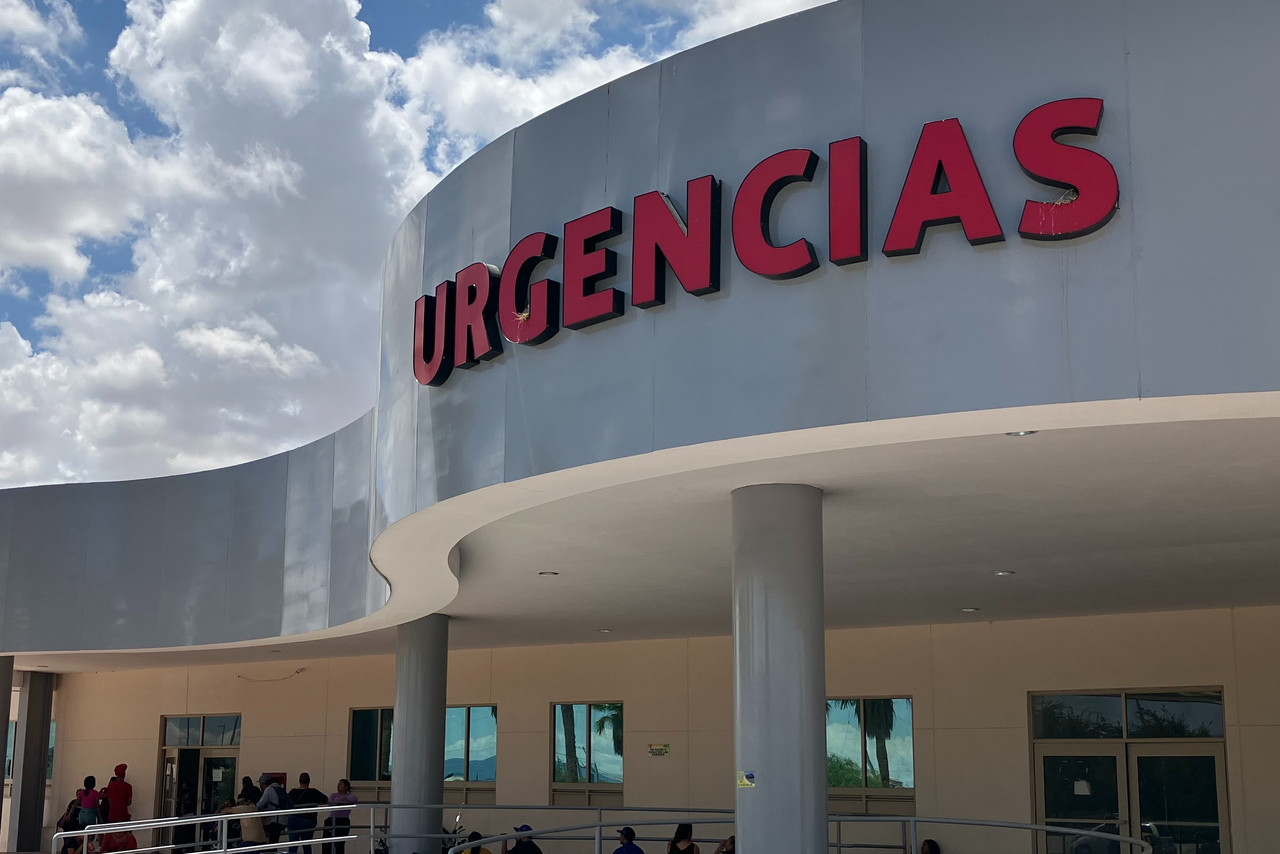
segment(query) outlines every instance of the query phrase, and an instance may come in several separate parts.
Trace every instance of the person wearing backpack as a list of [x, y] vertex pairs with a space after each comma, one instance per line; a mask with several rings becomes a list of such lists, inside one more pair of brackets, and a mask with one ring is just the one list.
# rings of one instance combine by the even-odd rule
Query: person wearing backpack
[[[258, 782], [263, 788], [263, 793], [257, 805], [258, 811], [272, 811], [293, 809], [294, 805], [289, 795], [279, 783], [274, 781], [271, 775], [265, 772], [260, 775]], [[274, 845], [278, 844], [280, 837], [286, 826], [286, 816], [274, 815], [263, 819], [263, 828], [269, 843]]]

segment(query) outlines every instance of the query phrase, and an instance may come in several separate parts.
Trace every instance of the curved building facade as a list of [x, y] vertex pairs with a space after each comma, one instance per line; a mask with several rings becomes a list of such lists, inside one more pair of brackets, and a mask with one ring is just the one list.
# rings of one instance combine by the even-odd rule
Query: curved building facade
[[[1086, 854], [1072, 831], [1105, 830], [1148, 840], [1159, 854], [1263, 853], [1280, 833], [1269, 770], [1280, 757], [1274, 644], [1280, 640], [1280, 335], [1280, 288], [1271, 258], [1276, 205], [1280, 6], [1257, 0], [1210, 5], [1132, 0], [1069, 4], [842, 0], [680, 53], [584, 95], [497, 138], [443, 179], [394, 235], [383, 269], [380, 368], [376, 409], [343, 430], [296, 451], [234, 468], [173, 478], [0, 491], [3, 650], [23, 673], [15, 737], [11, 840], [46, 825], [42, 720], [57, 720], [52, 797], [116, 754], [128, 756], [144, 816], [174, 814], [184, 781], [207, 807], [222, 799], [221, 778], [264, 770], [350, 778], [365, 798], [469, 805], [468, 821], [499, 826], [490, 806], [735, 808], [743, 850], [823, 847], [830, 812], [935, 815], [1055, 824], [1065, 831], [1035, 839], [939, 828], [945, 848]], [[432, 832], [438, 815], [396, 818], [405, 837]], [[207, 737], [211, 720], [234, 719], [234, 736]]]

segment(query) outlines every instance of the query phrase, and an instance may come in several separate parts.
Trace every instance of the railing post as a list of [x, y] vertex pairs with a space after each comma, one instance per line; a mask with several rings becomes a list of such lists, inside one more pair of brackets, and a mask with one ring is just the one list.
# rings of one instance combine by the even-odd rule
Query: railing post
[[918, 826], [915, 817], [910, 818], [911, 854], [919, 854]]

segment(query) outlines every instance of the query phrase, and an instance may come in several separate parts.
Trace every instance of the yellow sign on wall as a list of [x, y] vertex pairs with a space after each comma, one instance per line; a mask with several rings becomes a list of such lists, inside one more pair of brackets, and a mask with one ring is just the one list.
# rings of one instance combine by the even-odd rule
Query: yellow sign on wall
[[648, 744], [649, 755], [654, 756], [666, 756], [670, 755], [670, 747], [669, 743], [663, 743], [661, 744], [653, 743]]

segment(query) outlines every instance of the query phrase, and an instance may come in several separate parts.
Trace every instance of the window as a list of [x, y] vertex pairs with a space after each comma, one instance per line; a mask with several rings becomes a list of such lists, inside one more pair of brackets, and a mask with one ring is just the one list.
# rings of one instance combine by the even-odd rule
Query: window
[[[444, 778], [446, 783], [446, 799], [451, 803], [494, 804], [494, 783], [496, 779], [496, 705], [465, 707], [450, 707], [446, 709]], [[348, 778], [354, 782], [383, 783], [391, 780], [394, 710], [390, 708], [352, 709], [349, 745]], [[361, 787], [364, 792], [381, 792], [380, 787]]]
[[391, 756], [393, 721], [393, 708], [377, 709], [353, 709], [351, 713], [351, 724], [349, 744], [349, 778], [354, 781], [389, 781], [391, 777]]
[[863, 812], [897, 814], [912, 814], [914, 810], [914, 751], [912, 721], [912, 700], [908, 698], [832, 698], [826, 702], [827, 769], [830, 808], [832, 812]]
[[163, 747], [188, 747], [197, 748], [203, 746], [238, 746], [240, 742], [241, 715], [215, 715], [213, 716], [173, 716], [164, 718]]
[[619, 703], [578, 703], [574, 704], [552, 704], [553, 755], [552, 780], [552, 801], [554, 805], [577, 805], [620, 806], [623, 777], [623, 705]]
[[[16, 721], [9, 721], [8, 730], [4, 778], [7, 782], [12, 780], [16, 727]], [[46, 781], [52, 781], [54, 761], [54, 754], [56, 738], [56, 721], [51, 721], [50, 726], [50, 732], [48, 750], [48, 762], [46, 770]]]
[[495, 802], [496, 760], [496, 735], [497, 713], [496, 706], [474, 706], [470, 707], [451, 707], [446, 709], [445, 765], [446, 799], [448, 803], [473, 804], [491, 804]]
[[1110, 692], [1070, 694], [1040, 694], [1031, 696], [1033, 738], [1038, 739], [1122, 739], [1223, 738], [1222, 691], [1209, 690]]
[[1223, 692], [1212, 689], [1121, 690], [1030, 695], [1030, 705], [1037, 822], [1063, 828], [1062, 834], [1044, 836], [1040, 850], [1047, 853], [1077, 850], [1069, 844], [1074, 830], [1091, 829], [1142, 836], [1159, 851], [1217, 851], [1230, 836], [1225, 764]]

